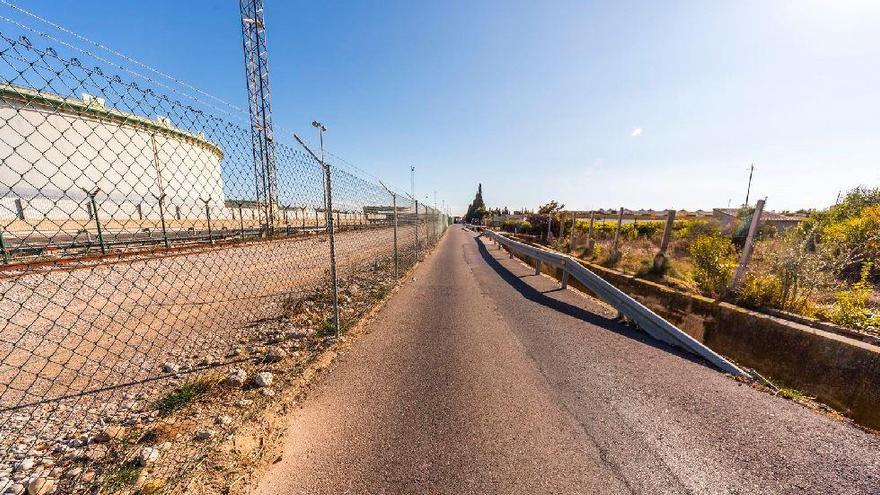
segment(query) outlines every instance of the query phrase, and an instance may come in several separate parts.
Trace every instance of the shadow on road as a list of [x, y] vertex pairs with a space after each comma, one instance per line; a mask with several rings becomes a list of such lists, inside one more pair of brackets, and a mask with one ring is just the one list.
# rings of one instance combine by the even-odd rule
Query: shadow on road
[[[678, 348], [656, 340], [637, 329], [599, 315], [582, 308], [547, 295], [557, 292], [564, 292], [561, 287], [543, 292], [531, 286], [523, 279], [537, 276], [533, 273], [525, 275], [516, 275], [502, 265], [500, 261], [490, 253], [482, 238], [475, 236], [480, 254], [489, 266], [504, 280], [525, 298], [529, 300], [554, 310], [639, 342], [713, 369], [716, 368], [703, 359], [686, 352]], [[498, 251], [506, 256], [506, 251]]]

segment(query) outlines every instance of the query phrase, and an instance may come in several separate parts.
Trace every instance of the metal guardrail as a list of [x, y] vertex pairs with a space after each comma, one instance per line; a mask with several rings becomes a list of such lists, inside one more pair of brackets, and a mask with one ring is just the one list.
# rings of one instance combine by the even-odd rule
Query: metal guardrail
[[[633, 321], [644, 331], [654, 338], [702, 357], [723, 371], [736, 376], [750, 377], [751, 375], [664, 319], [631, 297], [591, 271], [571, 256], [548, 251], [516, 241], [488, 229], [482, 229], [482, 234], [498, 244], [500, 250], [502, 245], [512, 252], [517, 252], [534, 260], [536, 273], [540, 273], [540, 264], [545, 263], [563, 270], [562, 286], [566, 288], [569, 277], [573, 277], [591, 291], [626, 317]], [[477, 230], [481, 228], [471, 227]]]

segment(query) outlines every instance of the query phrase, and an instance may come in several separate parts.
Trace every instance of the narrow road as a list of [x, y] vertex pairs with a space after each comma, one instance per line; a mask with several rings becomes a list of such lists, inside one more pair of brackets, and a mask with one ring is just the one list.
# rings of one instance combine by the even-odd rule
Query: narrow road
[[609, 319], [608, 309], [572, 290], [559, 290], [556, 282], [474, 238], [474, 234], [456, 227], [371, 323], [349, 352], [344, 353], [291, 417], [282, 460], [271, 467], [255, 491], [261, 495], [336, 493], [661, 493], [880, 494], [880, 438], [736, 382], [712, 368]]

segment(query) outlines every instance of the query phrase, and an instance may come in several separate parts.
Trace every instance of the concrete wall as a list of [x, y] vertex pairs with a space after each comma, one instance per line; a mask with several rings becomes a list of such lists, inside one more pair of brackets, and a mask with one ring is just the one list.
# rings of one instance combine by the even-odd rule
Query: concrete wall
[[[715, 351], [781, 384], [801, 391], [836, 409], [863, 425], [875, 429], [880, 429], [880, 347], [843, 336], [703, 297], [686, 293], [594, 264], [581, 262], [594, 272]], [[561, 275], [560, 270], [544, 265], [542, 271], [559, 279]], [[572, 279], [569, 284], [588, 293], [589, 291]]]

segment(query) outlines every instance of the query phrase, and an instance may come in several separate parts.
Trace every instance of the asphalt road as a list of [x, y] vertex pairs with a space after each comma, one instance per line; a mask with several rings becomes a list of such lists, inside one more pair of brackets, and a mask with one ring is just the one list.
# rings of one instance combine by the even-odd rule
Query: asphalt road
[[556, 282], [474, 239], [474, 234], [454, 227], [414, 276], [389, 303], [292, 414], [282, 460], [271, 467], [255, 490], [260, 495], [335, 493], [677, 493], [857, 494], [880, 493], [880, 438], [792, 403], [741, 384], [705, 365], [609, 319], [609, 310], [572, 290], [559, 290]]

